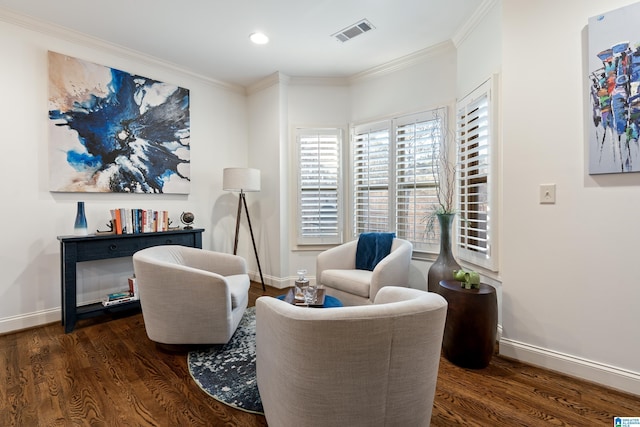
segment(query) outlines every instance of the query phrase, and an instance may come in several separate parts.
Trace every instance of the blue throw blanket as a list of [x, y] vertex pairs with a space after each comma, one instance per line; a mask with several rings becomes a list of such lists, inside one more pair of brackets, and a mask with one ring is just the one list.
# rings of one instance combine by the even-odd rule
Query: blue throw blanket
[[393, 241], [395, 237], [395, 233], [375, 233], [364, 233], [360, 234], [357, 246], [356, 255], [356, 269], [367, 270], [372, 271], [379, 262], [388, 255], [389, 255]]

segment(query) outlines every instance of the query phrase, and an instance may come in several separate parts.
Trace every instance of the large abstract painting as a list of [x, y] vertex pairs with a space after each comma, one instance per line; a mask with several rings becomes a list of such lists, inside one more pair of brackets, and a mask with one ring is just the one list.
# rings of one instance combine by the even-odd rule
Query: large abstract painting
[[589, 119], [589, 174], [640, 172], [640, 35], [640, 2], [632, 5], [590, 18], [588, 24], [589, 47], [588, 54], [591, 111]]
[[190, 189], [190, 135], [189, 90], [180, 87], [49, 51], [49, 130], [50, 190], [57, 192], [95, 192], [188, 194]]

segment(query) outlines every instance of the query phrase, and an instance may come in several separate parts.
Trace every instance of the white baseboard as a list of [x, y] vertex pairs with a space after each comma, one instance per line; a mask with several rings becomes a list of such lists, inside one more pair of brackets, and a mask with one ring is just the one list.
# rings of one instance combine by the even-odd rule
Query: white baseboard
[[640, 396], [640, 373], [634, 372], [570, 355], [508, 339], [502, 338], [499, 343], [499, 353], [503, 356], [533, 365], [590, 381], [609, 387]]
[[[280, 278], [278, 277], [265, 275], [263, 274], [265, 285], [268, 285], [278, 289], [282, 289], [287, 288], [293, 286], [293, 282], [295, 278], [286, 277], [284, 278]], [[250, 280], [259, 283], [261, 282], [260, 275], [258, 271], [249, 271]]]
[[[53, 308], [55, 309], [44, 310], [36, 312], [24, 314], [12, 317], [0, 318], [0, 334], [5, 334], [43, 325], [56, 322], [61, 322], [61, 308]], [[272, 276], [263, 276], [266, 285], [281, 289], [291, 286], [292, 282], [291, 278], [285, 278], [283, 279]], [[258, 271], [248, 271], [251, 280], [260, 283], [260, 275]], [[99, 302], [97, 301], [88, 301], [86, 303]]]
[[56, 322], [61, 322], [61, 308], [56, 308], [54, 309], [44, 310], [17, 316], [9, 317], [0, 319], [0, 334], [8, 333]]
[[[640, 373], [635, 372], [573, 356], [501, 337], [501, 329], [499, 326], [499, 354], [526, 363], [598, 383], [609, 387], [640, 396]], [[61, 308], [56, 308], [0, 319], [0, 334], [7, 333], [61, 321]], [[281, 280], [274, 277], [266, 277], [264, 282], [277, 288], [285, 288], [289, 286], [289, 278]], [[259, 274], [256, 279], [259, 281]]]

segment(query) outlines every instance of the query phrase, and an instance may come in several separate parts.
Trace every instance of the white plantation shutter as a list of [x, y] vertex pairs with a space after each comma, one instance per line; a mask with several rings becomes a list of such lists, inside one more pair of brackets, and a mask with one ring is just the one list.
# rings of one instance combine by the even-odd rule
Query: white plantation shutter
[[341, 129], [296, 129], [296, 136], [298, 163], [298, 244], [337, 244], [342, 243], [341, 184], [340, 157], [342, 133]]
[[436, 249], [437, 236], [427, 231], [426, 218], [437, 202], [438, 168], [439, 150], [443, 139], [445, 108], [424, 113], [399, 118], [395, 121], [396, 159], [395, 187], [396, 201], [396, 214], [395, 219], [397, 237], [412, 241], [416, 250]]
[[428, 232], [426, 218], [432, 207], [437, 202], [436, 189], [438, 184], [437, 169], [437, 161], [445, 127], [446, 108], [439, 108], [433, 110], [368, 124], [359, 125], [353, 128], [351, 140], [352, 146], [353, 180], [353, 232], [354, 238], [363, 232], [395, 232], [397, 237], [411, 241], [417, 250], [437, 250], [437, 235]]
[[456, 117], [457, 121], [456, 130], [458, 170], [458, 207], [461, 220], [458, 221], [457, 233], [458, 255], [462, 259], [495, 271], [497, 267], [496, 257], [492, 257], [492, 250], [495, 243], [493, 223], [495, 215], [492, 206], [495, 185], [492, 172], [492, 142], [491, 121], [492, 117], [491, 90], [491, 81], [488, 81], [458, 103]]
[[359, 126], [355, 129], [352, 140], [354, 199], [353, 211], [354, 219], [354, 237], [363, 232], [385, 232], [390, 230], [389, 200], [390, 152], [390, 122], [386, 121], [368, 125]]

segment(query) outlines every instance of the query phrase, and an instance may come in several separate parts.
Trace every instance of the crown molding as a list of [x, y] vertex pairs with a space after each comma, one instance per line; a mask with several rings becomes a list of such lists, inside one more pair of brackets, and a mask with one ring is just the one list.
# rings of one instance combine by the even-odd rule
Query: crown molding
[[417, 64], [425, 62], [444, 53], [454, 51], [455, 47], [451, 41], [448, 40], [386, 63], [355, 74], [349, 77], [348, 82], [353, 83], [359, 81], [378, 77], [411, 67]]
[[349, 78], [343, 77], [291, 77], [290, 85], [321, 86], [349, 86]]
[[456, 48], [467, 39], [467, 38], [485, 17], [493, 7], [497, 4], [499, 0], [484, 0], [479, 7], [475, 10], [473, 14], [454, 35], [451, 40]]
[[297, 85], [314, 85], [347, 86], [356, 82], [389, 74], [429, 60], [436, 56], [456, 49], [471, 33], [484, 18], [487, 14], [500, 0], [484, 0], [471, 17], [451, 39], [380, 65], [347, 77], [290, 77], [278, 72], [246, 87], [217, 80], [184, 68], [178, 65], [141, 52], [50, 23], [0, 7], [0, 20], [39, 33], [59, 38], [93, 48], [97, 47], [121, 57], [144, 62], [151, 65], [165, 67], [190, 77], [195, 78], [215, 87], [246, 95], [257, 92], [278, 83]]
[[288, 85], [291, 80], [289, 76], [283, 73], [279, 72], [275, 72], [268, 76], [257, 82], [246, 87], [245, 94], [250, 95], [261, 91], [275, 85], [280, 84]]
[[58, 38], [92, 48], [99, 48], [110, 53], [130, 60], [141, 61], [149, 65], [164, 67], [204, 82], [205, 83], [225, 90], [229, 90], [236, 93], [245, 94], [245, 87], [220, 81], [194, 72], [179, 66], [179, 65], [162, 60], [150, 55], [93, 37], [73, 30], [8, 10], [0, 7], [0, 21], [1, 21], [49, 36]]

